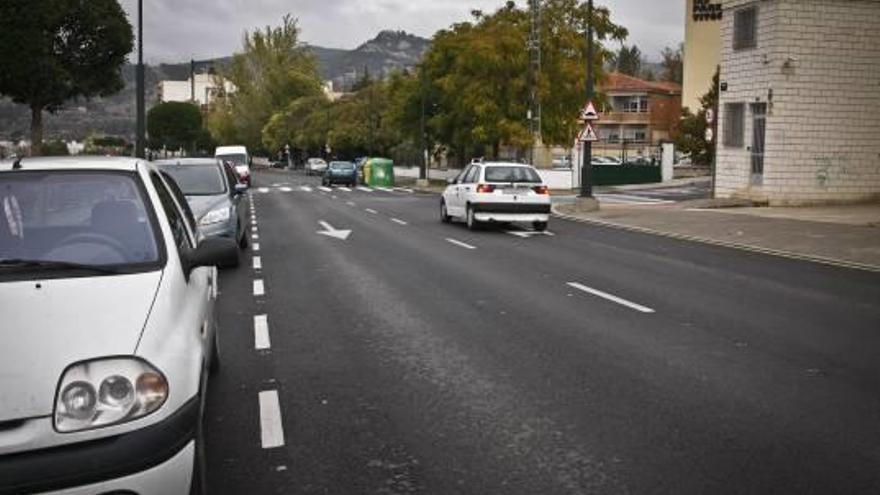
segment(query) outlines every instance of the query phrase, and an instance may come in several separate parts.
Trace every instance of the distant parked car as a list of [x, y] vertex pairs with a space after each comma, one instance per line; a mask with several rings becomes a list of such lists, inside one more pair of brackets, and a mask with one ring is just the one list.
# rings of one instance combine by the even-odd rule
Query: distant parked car
[[310, 158], [306, 161], [305, 168], [307, 175], [322, 175], [327, 168], [327, 162], [320, 158]]
[[548, 187], [544, 184], [540, 176], [532, 166], [520, 164], [487, 162], [471, 164], [449, 183], [442, 196], [440, 207], [440, 219], [447, 224], [454, 218], [463, 219], [471, 230], [477, 229], [483, 222], [495, 222], [499, 223], [516, 222], [531, 223], [535, 230], [542, 231], [546, 230], [551, 210], [551, 204]]
[[572, 167], [572, 162], [571, 157], [567, 156], [559, 156], [553, 158], [552, 164], [553, 168], [565, 168], [567, 169]]
[[330, 163], [324, 173], [322, 184], [326, 186], [330, 186], [336, 184], [343, 184], [353, 187], [357, 185], [357, 169], [355, 164], [351, 162], [335, 161]]
[[249, 154], [246, 147], [242, 146], [222, 146], [215, 149], [215, 158], [229, 162], [233, 165], [236, 172], [239, 177], [240, 181], [250, 186], [254, 186], [251, 171], [251, 167], [252, 159]]
[[[247, 186], [237, 182], [231, 167], [218, 160], [209, 159], [188, 159], [156, 161], [155, 165], [172, 178], [184, 195], [197, 221], [199, 233], [205, 237], [219, 237], [231, 239], [242, 249], [248, 246], [249, 220], [247, 205]], [[238, 264], [237, 259], [232, 266]]]
[[199, 239], [188, 204], [164, 174], [149, 162], [133, 159], [82, 157], [71, 159], [26, 159], [20, 166], [0, 165], [0, 205], [8, 205], [0, 216], [0, 310], [3, 320], [0, 340], [0, 494], [26, 493], [184, 495], [192, 493], [217, 493], [205, 487], [205, 457], [202, 421], [210, 373], [219, 366], [217, 319], [214, 313], [218, 280], [214, 266], [237, 256], [233, 241], [225, 239]]

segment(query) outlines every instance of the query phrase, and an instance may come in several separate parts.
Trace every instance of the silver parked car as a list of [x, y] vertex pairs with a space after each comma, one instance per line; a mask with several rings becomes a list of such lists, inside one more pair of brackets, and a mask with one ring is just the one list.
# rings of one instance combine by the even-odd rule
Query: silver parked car
[[[184, 195], [197, 221], [200, 234], [206, 237], [221, 237], [233, 239], [240, 248], [244, 249], [248, 246], [249, 217], [247, 207], [247, 184], [239, 183], [231, 166], [215, 159], [208, 158], [164, 160], [153, 162], [161, 170], [171, 176]], [[235, 266], [239, 265], [236, 259]]]
[[25, 159], [21, 164], [0, 164], [0, 423], [0, 493], [62, 493], [66, 495], [121, 493], [166, 495], [204, 492], [202, 422], [208, 372], [218, 365], [217, 326], [214, 311], [217, 289], [217, 264], [226, 263], [237, 254], [233, 240], [212, 237], [198, 242], [195, 220], [184, 199], [157, 167], [138, 159], [80, 158], [74, 159]]

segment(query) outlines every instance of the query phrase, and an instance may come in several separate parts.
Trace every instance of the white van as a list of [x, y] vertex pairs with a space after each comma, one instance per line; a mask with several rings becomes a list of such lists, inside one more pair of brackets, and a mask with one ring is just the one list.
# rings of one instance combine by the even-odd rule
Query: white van
[[251, 158], [245, 146], [221, 146], [216, 148], [215, 153], [215, 158], [232, 163], [236, 172], [239, 176], [241, 182], [252, 186], [251, 172], [250, 170]]

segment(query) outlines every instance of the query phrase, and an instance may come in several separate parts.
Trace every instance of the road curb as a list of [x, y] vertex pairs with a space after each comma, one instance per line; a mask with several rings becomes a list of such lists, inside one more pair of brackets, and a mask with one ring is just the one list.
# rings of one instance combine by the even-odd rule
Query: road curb
[[601, 220], [574, 216], [559, 212], [556, 206], [552, 206], [552, 213], [554, 217], [570, 221], [589, 224], [622, 230], [711, 245], [785, 258], [794, 260], [805, 261], [836, 267], [854, 269], [876, 273], [880, 273], [880, 266], [860, 263], [813, 255], [792, 252], [739, 243], [677, 233], [661, 231], [643, 227], [634, 226]]

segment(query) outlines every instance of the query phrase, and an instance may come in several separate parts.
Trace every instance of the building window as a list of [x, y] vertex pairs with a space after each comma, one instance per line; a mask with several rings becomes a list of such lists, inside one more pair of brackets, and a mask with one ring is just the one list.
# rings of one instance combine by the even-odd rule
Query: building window
[[733, 48], [735, 51], [739, 50], [752, 49], [757, 47], [757, 25], [758, 9], [756, 5], [748, 8], [741, 9], [735, 12], [734, 19]]
[[640, 112], [643, 113], [647, 113], [649, 110], [649, 105], [648, 101], [649, 101], [647, 97], [641, 97], [640, 100]]
[[724, 106], [724, 121], [723, 144], [726, 147], [743, 147], [744, 143], [744, 129], [745, 107], [744, 103], [726, 103]]

